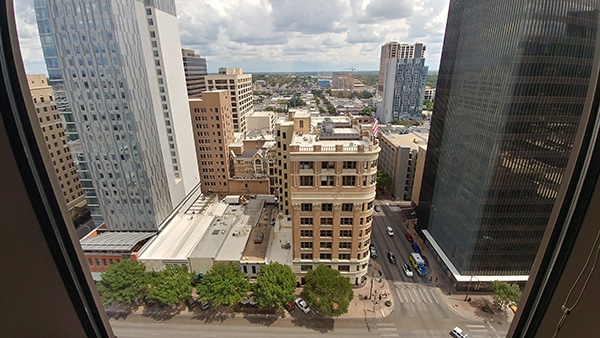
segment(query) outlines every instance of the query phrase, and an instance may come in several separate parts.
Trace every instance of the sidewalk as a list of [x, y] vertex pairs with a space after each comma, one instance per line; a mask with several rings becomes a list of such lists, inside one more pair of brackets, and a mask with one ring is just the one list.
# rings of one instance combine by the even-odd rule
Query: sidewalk
[[[379, 263], [372, 261], [369, 266], [367, 276], [367, 281], [364, 286], [354, 289], [354, 297], [349, 306], [348, 311], [349, 312], [337, 318], [383, 318], [388, 316], [394, 310], [395, 300], [391, 293], [388, 281], [379, 275], [380, 268]], [[391, 301], [391, 306], [386, 306], [385, 303], [387, 300]], [[379, 295], [387, 295], [387, 297], [383, 296], [380, 302]]]

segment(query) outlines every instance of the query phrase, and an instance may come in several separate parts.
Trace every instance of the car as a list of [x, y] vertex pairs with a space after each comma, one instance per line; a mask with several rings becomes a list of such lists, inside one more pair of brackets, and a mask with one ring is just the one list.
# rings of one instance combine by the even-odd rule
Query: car
[[404, 272], [407, 277], [412, 277], [413, 275], [413, 273], [408, 264], [404, 263], [402, 267]]
[[450, 330], [450, 334], [452, 337], [459, 338], [468, 338], [468, 336], [463, 330], [458, 327], [455, 327], [451, 332]]
[[370, 253], [372, 258], [377, 258], [377, 251], [374, 245], [372, 243], [370, 246]]
[[294, 310], [295, 309], [295, 305], [294, 302], [287, 302], [285, 303], [284, 304], [284, 308], [288, 310], [290, 312]]
[[392, 237], [394, 236], [394, 232], [393, 230], [389, 225], [387, 228], [386, 226], [386, 231], [388, 235], [388, 236]]
[[412, 243], [414, 241], [412, 235], [408, 232], [406, 232], [405, 235], [406, 239], [410, 242]]
[[421, 254], [421, 256], [424, 262], [424, 265], [427, 267], [429, 267], [429, 263], [427, 257]]
[[376, 212], [380, 212], [381, 211], [381, 207], [379, 205], [375, 205], [374, 208], [374, 209]]
[[392, 264], [396, 264], [397, 262], [396, 258], [393, 252], [389, 251], [388, 250], [387, 255], [389, 260]]
[[411, 245], [413, 249], [415, 252], [420, 254], [421, 252], [421, 250], [418, 244], [414, 242]]
[[296, 298], [295, 303], [300, 310], [305, 313], [307, 313], [311, 311], [311, 310], [306, 303], [302, 298]]

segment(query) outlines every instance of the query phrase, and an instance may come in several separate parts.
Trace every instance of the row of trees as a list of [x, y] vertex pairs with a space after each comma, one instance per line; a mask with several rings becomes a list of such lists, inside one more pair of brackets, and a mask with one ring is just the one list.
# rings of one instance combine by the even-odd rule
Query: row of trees
[[[296, 277], [289, 266], [274, 262], [261, 267], [256, 283], [250, 283], [238, 264], [230, 263], [214, 265], [202, 278], [195, 288], [201, 302], [209, 302], [215, 307], [223, 306], [232, 307], [243, 301], [251, 292], [261, 308], [281, 309], [283, 304], [295, 300]], [[109, 306], [114, 303], [136, 303], [143, 298], [149, 301], [169, 306], [175, 306], [190, 298], [193, 290], [193, 275], [186, 266], [178, 266], [168, 265], [163, 271], [148, 273], [144, 264], [138, 261], [122, 260], [109, 267], [98, 284], [98, 288], [104, 305]], [[320, 264], [316, 269], [309, 271], [305, 277], [306, 283], [303, 293], [307, 304], [320, 314], [328, 316], [338, 316], [348, 311], [348, 306], [353, 297], [352, 286], [347, 278], [341, 276], [339, 272]]]

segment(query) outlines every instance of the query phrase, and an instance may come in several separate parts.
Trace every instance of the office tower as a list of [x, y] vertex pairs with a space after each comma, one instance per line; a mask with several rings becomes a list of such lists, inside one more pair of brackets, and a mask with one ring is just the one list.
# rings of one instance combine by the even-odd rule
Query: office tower
[[98, 202], [108, 228], [124, 230], [155, 230], [170, 212], [199, 182], [197, 163], [193, 155], [193, 136], [190, 121], [175, 6], [172, 0], [145, 2], [134, 0], [94, 3], [79, 1], [66, 2], [52, 0], [36, 1], [36, 13], [41, 42], [54, 42], [43, 50], [47, 63], [52, 64], [51, 78], [62, 77], [64, 87], [80, 137], [83, 154], [88, 161], [89, 176], [96, 185]]
[[[279, 169], [279, 211], [291, 220], [292, 232], [293, 271], [304, 281], [304, 275], [319, 264], [324, 264], [338, 270], [354, 284], [358, 285], [365, 282], [369, 257], [369, 249], [376, 185], [377, 160], [380, 150], [377, 139], [373, 138], [370, 125], [362, 126], [346, 117], [311, 118], [308, 111], [291, 112], [290, 120], [276, 123], [277, 158]], [[312, 122], [313, 130], [320, 130], [319, 134], [310, 132]], [[336, 124], [343, 124], [344, 128], [335, 128]]]
[[27, 75], [27, 80], [36, 111], [36, 115], [35, 120], [39, 121], [46, 144], [52, 160], [54, 169], [63, 193], [63, 195], [72, 218], [77, 218], [77, 212], [83, 212], [87, 209], [85, 197], [79, 178], [76, 171], [76, 165], [68, 143], [66, 135], [59, 112], [52, 87], [48, 84], [46, 75]]
[[377, 91], [380, 95], [383, 95], [385, 85], [384, 82], [387, 65], [391, 58], [398, 58], [402, 59], [407, 58], [411, 59], [414, 58], [425, 58], [425, 46], [421, 43], [416, 43], [413, 45], [403, 44], [396, 42], [389, 42], [381, 47], [380, 62], [380, 66]]
[[203, 92], [207, 90], [206, 86], [205, 77], [207, 74], [207, 68], [206, 59], [201, 57], [192, 50], [182, 49], [183, 61], [188, 97], [198, 97]]
[[400, 134], [392, 132], [385, 132], [380, 134], [380, 146], [381, 150], [378, 167], [382, 171], [386, 173], [391, 179], [392, 183], [389, 191], [396, 200], [400, 200], [409, 201], [413, 193], [413, 183], [415, 179], [415, 172], [417, 161], [419, 146], [425, 145], [426, 141], [413, 134]]
[[572, 2], [541, 0], [527, 2], [517, 1], [471, 1], [451, 2], [441, 62], [434, 113], [432, 119], [419, 204], [418, 230], [451, 272], [458, 288], [471, 280], [483, 282], [498, 279], [523, 282], [527, 279], [563, 181], [563, 177], [577, 134], [583, 111], [592, 103], [590, 95], [599, 69], [593, 58], [597, 53], [598, 1]]
[[189, 104], [194, 132], [197, 162], [201, 177], [201, 192], [206, 193], [228, 193], [228, 181], [230, 173], [230, 167], [228, 149], [228, 145], [234, 141], [233, 123], [230, 94], [227, 90], [204, 91], [199, 98], [189, 98]]
[[332, 75], [332, 80], [331, 84], [333, 89], [341, 90], [346, 91], [352, 91], [354, 88], [354, 83], [353, 74], [348, 72], [333, 72]]
[[253, 110], [252, 74], [243, 74], [242, 68], [219, 68], [219, 74], [206, 76], [207, 90], [228, 90], [231, 98], [231, 103], [233, 119], [234, 131], [244, 133], [248, 132], [245, 119], [246, 114]]
[[[393, 120], [412, 121], [420, 121], [422, 118], [422, 109], [424, 100], [427, 71], [425, 64], [424, 51], [426, 47], [421, 44], [416, 44], [408, 48], [408, 45], [400, 45], [399, 47], [407, 46], [397, 50], [394, 57], [389, 58], [385, 67], [382, 103], [378, 108], [377, 114], [381, 122], [386, 123]], [[403, 53], [404, 48], [407, 52]]]

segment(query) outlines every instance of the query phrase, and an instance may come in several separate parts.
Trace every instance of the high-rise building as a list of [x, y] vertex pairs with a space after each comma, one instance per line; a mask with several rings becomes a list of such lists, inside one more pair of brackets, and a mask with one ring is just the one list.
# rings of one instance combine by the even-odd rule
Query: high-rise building
[[409, 201], [413, 193], [413, 185], [415, 177], [416, 167], [418, 155], [418, 149], [420, 145], [425, 145], [426, 141], [413, 134], [400, 134], [393, 132], [384, 132], [379, 135], [381, 152], [379, 158], [378, 168], [387, 174], [391, 179], [391, 185], [389, 191], [396, 200], [400, 200]]
[[199, 98], [190, 98], [189, 103], [195, 139], [197, 161], [201, 177], [201, 192], [206, 193], [228, 193], [228, 180], [230, 176], [230, 169], [228, 145], [233, 142], [234, 138], [230, 92], [226, 90], [204, 91]]
[[206, 86], [205, 77], [207, 74], [207, 68], [206, 59], [201, 57], [192, 50], [186, 49], [182, 49], [183, 62], [186, 81], [187, 91], [189, 97], [198, 97], [203, 92], [207, 90]]
[[380, 95], [383, 95], [384, 89], [384, 82], [387, 65], [390, 59], [394, 58], [398, 58], [402, 59], [406, 58], [410, 59], [415, 58], [425, 58], [425, 46], [421, 43], [417, 43], [413, 45], [403, 44], [396, 42], [389, 42], [381, 47], [380, 62], [380, 66], [377, 91]]
[[[418, 43], [414, 45], [407, 45], [387, 44], [382, 47], [382, 62], [384, 61], [384, 49], [388, 45], [388, 52], [385, 56], [394, 55], [388, 59], [386, 65], [380, 65], [384, 70], [384, 81], [382, 98], [382, 102], [379, 106], [377, 112], [380, 121], [384, 123], [394, 120], [411, 121], [418, 121], [422, 119], [422, 109], [424, 100], [426, 79], [428, 69], [425, 65], [425, 60], [424, 55], [425, 45]], [[394, 46], [398, 49], [389, 50]]]
[[187, 97], [175, 5], [174, 0], [148, 1], [129, 0], [114, 2], [91, 3], [81, 0], [67, 2], [52, 0], [40, 0], [35, 3], [39, 32], [51, 79], [62, 80], [87, 163], [89, 177], [96, 184], [97, 200], [108, 228], [126, 230], [156, 230], [159, 224], [199, 181], [196, 159], [192, 156], [194, 144]]
[[451, 2], [440, 68], [434, 112], [432, 119], [420, 197], [417, 229], [450, 272], [458, 288], [471, 280], [481, 282], [498, 279], [519, 282], [527, 279], [563, 181], [563, 175], [570, 157], [583, 113], [592, 103], [591, 95], [599, 69], [593, 58], [598, 54], [599, 2], [595, 1], [568, 2], [551, 0], [521, 1], [491, 1], [470, 0]]
[[27, 75], [27, 79], [36, 111], [36, 115], [35, 120], [39, 121], [46, 144], [57, 176], [71, 217], [76, 218], [78, 212], [86, 210], [86, 202], [84, 193], [78, 176], [76, 170], [76, 164], [70, 149], [67, 138], [58, 109], [55, 96], [51, 86], [48, 84], [46, 75]]
[[[376, 185], [377, 160], [380, 150], [377, 139], [373, 138], [370, 125], [362, 126], [346, 117], [317, 118], [311, 117], [308, 111], [291, 112], [290, 120], [276, 123], [277, 158], [279, 182], [279, 212], [291, 218], [293, 259], [292, 270], [303, 280], [302, 276], [319, 264], [326, 264], [339, 271], [355, 285], [363, 284], [366, 279]], [[342, 124], [351, 124], [350, 128], [335, 128], [336, 120], [345, 120]], [[320, 130], [319, 134], [311, 133], [311, 122], [313, 131]]]
[[347, 91], [352, 91], [354, 88], [354, 84], [353, 73], [349, 72], [332, 72], [332, 80], [331, 85], [332, 89], [342, 90]]
[[219, 74], [206, 76], [207, 90], [228, 90], [231, 98], [231, 103], [233, 119], [234, 131], [244, 133], [248, 132], [245, 118], [246, 114], [253, 110], [252, 74], [243, 74], [242, 68], [219, 68]]

